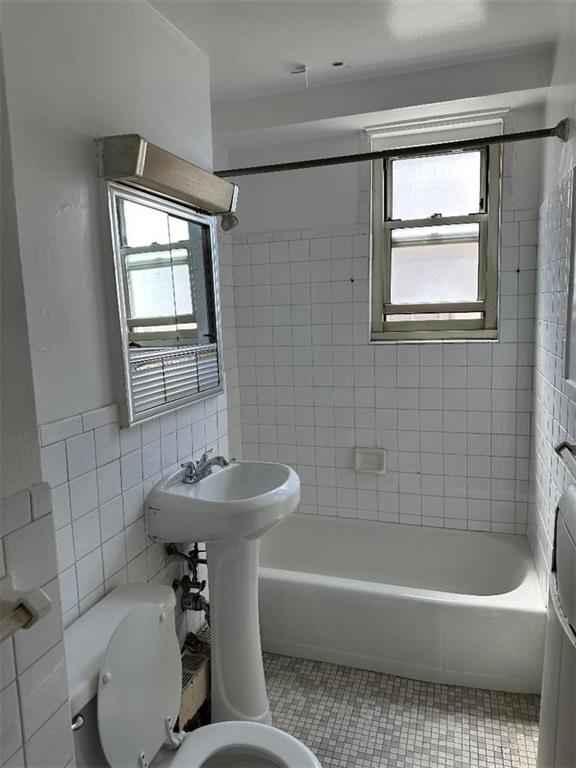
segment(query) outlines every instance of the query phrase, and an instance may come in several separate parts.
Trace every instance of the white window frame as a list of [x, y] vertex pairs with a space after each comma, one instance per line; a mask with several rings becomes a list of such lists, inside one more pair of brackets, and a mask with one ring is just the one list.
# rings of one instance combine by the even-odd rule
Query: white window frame
[[[373, 161], [371, 171], [371, 341], [423, 341], [496, 339], [498, 335], [498, 281], [501, 167], [501, 144], [481, 146], [482, 160], [481, 193], [482, 203], [479, 212], [463, 216], [401, 220], [392, 220], [391, 170], [394, 157]], [[473, 302], [451, 302], [405, 305], [391, 304], [390, 297], [391, 255], [392, 232], [396, 229], [435, 226], [476, 222], [479, 226], [479, 253], [478, 300]], [[404, 322], [386, 322], [386, 315], [439, 313], [437, 312], [482, 312], [482, 317], [477, 319], [411, 320]], [[438, 141], [438, 124], [434, 121], [434, 137], [427, 138], [425, 129], [407, 131], [405, 140], [401, 130], [390, 130], [388, 141], [392, 140], [395, 148], [415, 143], [414, 134], [419, 145]], [[462, 126], [467, 124], [460, 121], [456, 131], [452, 120], [445, 130], [441, 131], [441, 142], [471, 137], [469, 133], [462, 134]], [[486, 128], [485, 121], [473, 121], [477, 136]], [[501, 128], [501, 120], [492, 120], [492, 125], [497, 124]], [[442, 153], [440, 148], [430, 154], [435, 156]]]
[[[182, 328], [182, 326], [198, 323], [196, 314], [194, 310], [191, 314], [178, 314], [167, 316], [127, 316], [126, 320], [129, 330], [129, 340], [137, 342], [163, 342], [167, 345], [177, 344], [178, 340], [187, 339], [190, 344], [198, 343], [198, 334], [197, 329]], [[192, 292], [194, 287], [189, 241], [183, 241], [139, 247], [119, 246], [123, 256], [150, 253], [168, 254], [167, 256], [140, 262], [133, 261], [128, 264], [124, 259], [125, 289], [127, 307], [132, 307], [132, 291], [130, 279], [130, 273], [136, 271], [144, 271], [161, 267], [167, 269], [175, 265], [188, 266]], [[171, 340], [169, 331], [136, 331], [135, 328], [156, 327], [159, 326], [174, 326]], [[187, 254], [174, 256], [172, 250], [186, 250]]]

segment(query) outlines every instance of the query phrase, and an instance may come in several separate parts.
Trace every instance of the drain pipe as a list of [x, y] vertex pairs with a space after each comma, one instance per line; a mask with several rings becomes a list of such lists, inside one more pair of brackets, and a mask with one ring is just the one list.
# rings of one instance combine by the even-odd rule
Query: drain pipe
[[210, 627], [210, 608], [208, 600], [199, 592], [183, 591], [181, 602], [182, 609], [188, 611], [203, 612], [207, 623]]
[[198, 580], [198, 565], [208, 564], [206, 558], [202, 558], [200, 555], [206, 552], [200, 552], [197, 542], [188, 554], [182, 552], [178, 549], [176, 544], [170, 544], [166, 545], [166, 551], [167, 555], [172, 556], [176, 555], [186, 561], [193, 577], [185, 575], [180, 579], [175, 579], [172, 585], [175, 592], [181, 589], [182, 593], [180, 603], [182, 611], [188, 611], [203, 612], [208, 625], [210, 626], [210, 609], [209, 602], [202, 594], [207, 585], [206, 580]]

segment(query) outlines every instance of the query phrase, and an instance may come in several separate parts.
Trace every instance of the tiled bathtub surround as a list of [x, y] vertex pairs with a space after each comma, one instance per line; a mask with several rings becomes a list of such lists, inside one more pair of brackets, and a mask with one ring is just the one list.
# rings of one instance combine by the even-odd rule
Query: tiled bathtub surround
[[[296, 466], [302, 480], [302, 513], [524, 534], [526, 530], [528, 485], [537, 222], [535, 210], [504, 211], [501, 235], [500, 340], [496, 343], [368, 344], [369, 238], [365, 225], [331, 229], [239, 235], [232, 246], [243, 452], [244, 457], [283, 461]], [[378, 447], [387, 449], [388, 473], [382, 476], [354, 472], [353, 447]]]
[[555, 455], [554, 448], [562, 439], [576, 439], [576, 394], [568, 388], [564, 380], [564, 341], [566, 325], [570, 251], [572, 235], [572, 210], [574, 193], [571, 173], [563, 179], [541, 207], [539, 224], [540, 228], [536, 312], [536, 338], [535, 351], [532, 484], [528, 534], [542, 584], [546, 587], [547, 573], [551, 558], [554, 514], [559, 497], [565, 488], [574, 481], [564, 460]]
[[158, 580], [170, 583], [179, 570], [179, 562], [166, 560], [163, 545], [151, 542], [146, 536], [144, 510], [145, 496], [161, 476], [177, 468], [181, 462], [198, 457], [208, 448], [214, 448], [215, 453], [228, 454], [227, 437], [228, 424], [225, 395], [219, 395], [129, 429], [119, 429], [114, 405], [41, 427], [41, 458], [44, 478], [53, 488], [58, 569], [65, 625], [70, 623], [119, 583]]

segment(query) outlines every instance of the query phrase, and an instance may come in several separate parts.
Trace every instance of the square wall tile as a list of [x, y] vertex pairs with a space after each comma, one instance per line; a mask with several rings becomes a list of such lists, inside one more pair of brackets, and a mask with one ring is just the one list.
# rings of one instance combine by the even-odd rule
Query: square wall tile
[[94, 437], [94, 432], [87, 432], [80, 435], [70, 438], [66, 442], [66, 449], [69, 479], [72, 479], [96, 469], [96, 459]]
[[52, 602], [52, 609], [33, 626], [25, 631], [17, 632], [14, 636], [14, 643], [16, 662], [19, 675], [54, 646], [62, 640], [63, 631], [62, 620], [62, 609], [60, 600], [58, 579], [56, 579], [43, 587], [44, 591]]
[[68, 471], [66, 453], [66, 447], [64, 442], [60, 442], [41, 448], [40, 453], [43, 479], [53, 487], [62, 484], [68, 480]]
[[80, 559], [93, 550], [101, 545], [99, 510], [95, 509], [87, 514], [73, 521], [72, 525], [74, 541], [74, 550], [76, 559]]
[[68, 689], [63, 642], [59, 644], [45, 654], [21, 674], [18, 681], [20, 691], [23, 729], [25, 740], [30, 739], [35, 732], [41, 727], [68, 698]]
[[103, 584], [104, 580], [102, 554], [102, 549], [98, 548], [89, 554], [76, 562], [76, 566], [78, 594], [80, 601], [94, 591]]
[[15, 530], [22, 527], [31, 521], [32, 515], [31, 496], [29, 490], [25, 490], [3, 499], [0, 502], [0, 533], [4, 536]]
[[2, 746], [2, 759], [5, 759], [18, 750], [22, 743], [22, 733], [17, 685], [15, 682], [4, 688], [0, 693], [0, 709], [2, 713], [2, 717], [0, 720], [0, 742]]
[[69, 486], [71, 514], [73, 519], [77, 519], [98, 507], [98, 495], [96, 471], [91, 471], [70, 481]]
[[34, 735], [25, 745], [26, 764], [27, 768], [45, 768], [49, 766], [62, 766], [66, 768], [73, 765], [74, 757], [74, 749], [71, 728], [70, 730], [71, 714], [69, 705], [66, 701]]
[[43, 585], [56, 578], [57, 574], [57, 561], [52, 518], [49, 514], [10, 534], [4, 538], [7, 571], [11, 574], [19, 589], [25, 590], [30, 589]]
[[122, 489], [121, 478], [120, 460], [117, 460], [98, 468], [97, 473], [97, 481], [99, 501], [102, 504], [119, 495]]

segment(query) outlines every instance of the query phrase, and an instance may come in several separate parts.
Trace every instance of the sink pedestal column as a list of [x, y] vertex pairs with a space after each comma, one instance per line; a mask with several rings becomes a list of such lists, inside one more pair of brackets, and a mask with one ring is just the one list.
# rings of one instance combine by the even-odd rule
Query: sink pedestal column
[[246, 720], [269, 724], [271, 720], [264, 675], [260, 636], [258, 605], [258, 578], [259, 540], [250, 540], [239, 538], [227, 538], [207, 544], [211, 630], [212, 722], [235, 720]]

